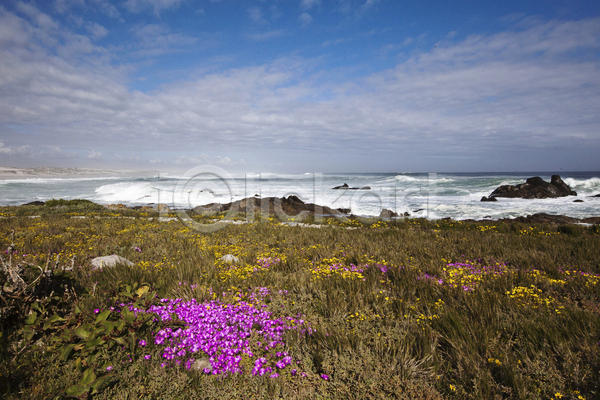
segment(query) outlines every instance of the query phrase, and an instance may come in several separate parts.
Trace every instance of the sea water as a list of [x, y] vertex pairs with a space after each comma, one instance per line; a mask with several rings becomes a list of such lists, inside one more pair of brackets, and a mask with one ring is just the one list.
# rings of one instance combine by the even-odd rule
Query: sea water
[[[552, 199], [517, 199], [499, 198], [497, 202], [480, 202], [481, 198], [488, 195], [500, 185], [518, 184], [533, 176], [539, 176], [548, 182], [553, 173], [528, 172], [510, 173], [353, 173], [323, 174], [318, 173], [290, 174], [253, 173], [231, 176], [222, 170], [197, 168], [185, 174], [147, 173], [108, 176], [47, 178], [35, 177], [12, 179], [0, 179], [0, 205], [18, 205], [37, 200], [44, 201], [52, 199], [86, 199], [102, 204], [123, 204], [130, 206], [164, 203], [174, 208], [190, 209], [196, 206], [212, 203], [226, 203], [248, 197], [284, 197], [295, 195], [305, 202], [336, 208], [350, 209], [354, 215], [376, 216], [385, 208], [401, 214], [407, 213], [412, 217], [465, 219], [510, 218], [538, 213], [544, 213], [581, 218], [600, 215], [600, 197], [592, 197], [600, 192], [600, 172], [560, 172], [561, 178], [579, 195]], [[333, 189], [346, 183], [349, 189]], [[584, 202], [574, 202], [577, 198]]]

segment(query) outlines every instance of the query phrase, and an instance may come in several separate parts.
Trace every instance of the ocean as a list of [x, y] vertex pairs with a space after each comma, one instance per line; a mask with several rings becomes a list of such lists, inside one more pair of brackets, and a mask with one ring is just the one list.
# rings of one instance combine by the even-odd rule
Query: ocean
[[[497, 202], [480, 202], [481, 198], [488, 195], [500, 185], [523, 183], [528, 177], [539, 176], [548, 182], [553, 173], [528, 172], [510, 173], [414, 173], [258, 174], [230, 175], [224, 170], [214, 167], [198, 167], [181, 175], [164, 173], [114, 174], [107, 173], [103, 176], [81, 176], [0, 178], [0, 205], [19, 205], [37, 200], [64, 199], [86, 199], [102, 204], [123, 204], [130, 206], [165, 203], [171, 207], [187, 209], [210, 203], [226, 203], [248, 197], [285, 197], [294, 195], [306, 202], [337, 208], [350, 209], [354, 215], [376, 216], [385, 208], [401, 214], [408, 212], [411, 217], [466, 219], [490, 219], [511, 218], [538, 213], [544, 213], [582, 218], [600, 215], [600, 197], [591, 197], [600, 193], [600, 172], [559, 172], [560, 177], [579, 195], [552, 199], [539, 199], [535, 200], [499, 198]], [[332, 189], [346, 184], [350, 189]], [[574, 202], [577, 198], [584, 202]]]

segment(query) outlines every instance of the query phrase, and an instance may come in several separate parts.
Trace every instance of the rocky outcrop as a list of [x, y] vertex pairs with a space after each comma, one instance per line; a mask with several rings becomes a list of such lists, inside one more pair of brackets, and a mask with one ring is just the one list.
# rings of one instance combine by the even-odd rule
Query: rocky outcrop
[[497, 202], [498, 200], [494, 197], [491, 196], [487, 197], [483, 196], [485, 197], [482, 197], [480, 201], [483, 202]]
[[576, 192], [572, 191], [570, 187], [561, 179], [559, 175], [552, 175], [550, 184], [539, 177], [528, 178], [525, 183], [516, 185], [503, 185], [494, 190], [488, 198], [498, 198], [496, 197], [513, 198], [537, 199], [562, 197], [572, 195], [577, 196]]
[[324, 206], [320, 206], [310, 203], [305, 203], [296, 196], [289, 196], [286, 198], [279, 198], [275, 197], [259, 198], [252, 197], [225, 204], [212, 203], [207, 205], [194, 207], [191, 211], [197, 214], [211, 216], [218, 213], [231, 212], [244, 214], [247, 213], [260, 213], [272, 215], [283, 214], [288, 217], [301, 218], [316, 214], [318, 216], [344, 216], [343, 212]]
[[34, 201], [32, 202], [30, 202], [22, 205], [26, 206], [44, 206], [45, 204], [45, 202], [43, 201]]

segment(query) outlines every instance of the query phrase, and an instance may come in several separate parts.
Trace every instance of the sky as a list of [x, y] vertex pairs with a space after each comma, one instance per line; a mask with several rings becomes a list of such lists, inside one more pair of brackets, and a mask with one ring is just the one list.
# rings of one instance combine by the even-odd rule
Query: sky
[[78, 167], [170, 171], [184, 171], [198, 165], [213, 165], [231, 172], [479, 172], [504, 171], [599, 171], [600, 163], [600, 2], [571, 0], [515, 1], [285, 0], [64, 0], [24, 1], [0, 0], [0, 167]]

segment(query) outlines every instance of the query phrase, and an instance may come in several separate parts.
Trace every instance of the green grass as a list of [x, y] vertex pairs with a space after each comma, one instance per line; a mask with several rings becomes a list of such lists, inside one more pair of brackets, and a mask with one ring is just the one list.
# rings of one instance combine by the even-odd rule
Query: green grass
[[[393, 222], [327, 220], [321, 229], [280, 226], [275, 219], [244, 225], [233, 225], [206, 235], [187, 228], [180, 221], [158, 222], [158, 213], [106, 210], [87, 203], [58, 201], [54, 206], [0, 208], [0, 249], [8, 248], [11, 230], [15, 229], [15, 246], [24, 265], [53, 266], [59, 253], [59, 266], [76, 266], [51, 293], [40, 290], [35, 322], [26, 321], [35, 301], [31, 297], [16, 308], [3, 307], [0, 342], [0, 391], [4, 398], [58, 398], [83, 381], [85, 371], [93, 371], [96, 378], [107, 377], [90, 398], [344, 398], [571, 399], [600, 397], [600, 256], [600, 236], [597, 227], [567, 226], [533, 226], [509, 223], [408, 220]], [[66, 333], [81, 326], [99, 326], [93, 310], [107, 308], [130, 296], [139, 304], [150, 305], [155, 297], [134, 294], [145, 285], [160, 297], [208, 300], [225, 291], [227, 299], [250, 288], [267, 287], [272, 292], [263, 302], [275, 316], [301, 315], [315, 329], [311, 335], [289, 331], [285, 346], [306, 376], [255, 377], [250, 374], [217, 377], [179, 368], [161, 368], [161, 348], [151, 342], [157, 323], [133, 321], [119, 332], [103, 333], [104, 344], [76, 350], [66, 358], [59, 355], [66, 343], [86, 343]], [[91, 258], [116, 253], [136, 264], [95, 271], [88, 266]], [[475, 276], [448, 264], [468, 262], [476, 266], [501, 265], [502, 274]], [[128, 359], [116, 342], [133, 337], [149, 341], [148, 348], [127, 347]], [[361, 273], [331, 273], [330, 265], [361, 266]], [[242, 260], [235, 268], [224, 264], [218, 258], [231, 253]], [[258, 258], [280, 258], [267, 271], [256, 267]], [[37, 266], [22, 272], [28, 282], [37, 277]], [[107, 374], [105, 364], [114, 363], [115, 369]], [[193, 217], [197, 222], [208, 223], [211, 218]], [[55, 313], [63, 320], [48, 322]], [[473, 290], [465, 291], [461, 286], [469, 284]]]

